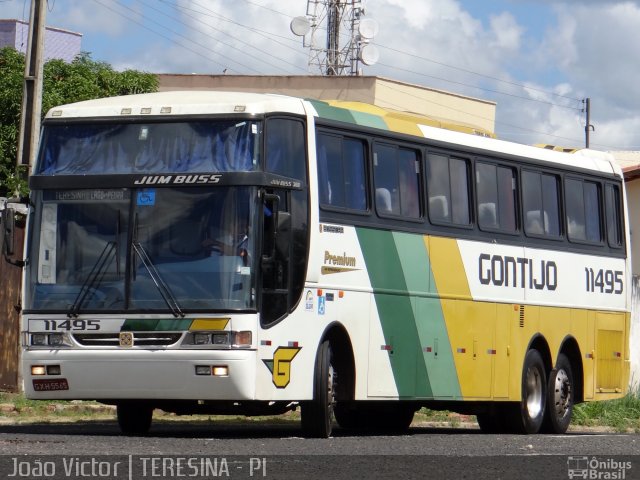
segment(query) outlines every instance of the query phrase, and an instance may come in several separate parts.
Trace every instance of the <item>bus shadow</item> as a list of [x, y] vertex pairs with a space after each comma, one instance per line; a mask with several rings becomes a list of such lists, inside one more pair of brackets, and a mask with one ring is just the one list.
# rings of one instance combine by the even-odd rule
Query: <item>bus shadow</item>
[[[196, 439], [200, 438], [233, 439], [249, 439], [260, 438], [269, 439], [300, 438], [304, 436], [298, 422], [274, 423], [246, 421], [242, 422], [210, 422], [172, 421], [170, 422], [154, 422], [148, 434], [139, 436], [142, 438], [173, 438]], [[59, 436], [79, 436], [124, 437], [115, 421], [85, 421], [62, 423], [40, 423], [0, 425], [0, 434], [13, 434]], [[359, 437], [433, 435], [513, 435], [511, 434], [484, 434], [479, 428], [447, 426], [414, 426], [403, 432], [374, 429], [343, 429], [336, 425], [331, 436], [336, 438]], [[597, 432], [576, 431], [565, 434], [579, 436], [599, 434]]]

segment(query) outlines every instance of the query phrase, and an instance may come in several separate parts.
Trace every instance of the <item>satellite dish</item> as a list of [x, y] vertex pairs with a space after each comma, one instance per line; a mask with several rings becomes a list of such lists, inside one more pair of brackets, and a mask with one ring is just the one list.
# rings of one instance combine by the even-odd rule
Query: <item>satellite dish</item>
[[365, 39], [370, 39], [374, 38], [377, 34], [379, 29], [379, 25], [376, 20], [367, 18], [360, 21], [358, 29], [361, 36]]
[[374, 45], [368, 44], [363, 47], [360, 51], [359, 56], [360, 59], [365, 65], [370, 66], [375, 64], [379, 59], [379, 51]]
[[292, 33], [297, 36], [304, 36], [310, 31], [311, 26], [310, 22], [308, 18], [304, 16], [298, 16], [291, 21], [290, 26]]

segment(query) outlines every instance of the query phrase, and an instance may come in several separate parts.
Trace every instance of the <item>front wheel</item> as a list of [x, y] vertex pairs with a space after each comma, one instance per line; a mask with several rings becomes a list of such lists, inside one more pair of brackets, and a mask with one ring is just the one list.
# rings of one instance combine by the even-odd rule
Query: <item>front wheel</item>
[[147, 403], [141, 402], [123, 402], [117, 404], [117, 420], [122, 433], [126, 435], [143, 435], [149, 432], [152, 421], [153, 407]]
[[537, 350], [533, 349], [527, 352], [523, 365], [521, 401], [512, 408], [510, 425], [516, 433], [531, 434], [537, 433], [540, 429], [544, 418], [547, 400], [547, 383], [543, 359]]
[[566, 433], [571, 420], [574, 401], [574, 380], [571, 365], [566, 355], [560, 354], [557, 361], [556, 368], [550, 372], [548, 384], [547, 409], [543, 425], [543, 431], [550, 433]]
[[335, 403], [335, 383], [336, 381], [332, 353], [329, 341], [324, 341], [319, 348], [316, 358], [313, 382], [313, 400], [301, 403], [301, 423], [304, 434], [309, 437], [318, 438], [327, 438], [331, 435], [332, 429], [333, 414]]

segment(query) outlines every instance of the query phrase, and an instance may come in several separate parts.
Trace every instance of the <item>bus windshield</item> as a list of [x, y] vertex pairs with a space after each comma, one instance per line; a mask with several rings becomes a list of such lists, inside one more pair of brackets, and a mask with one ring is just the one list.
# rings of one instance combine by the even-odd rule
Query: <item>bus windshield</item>
[[254, 309], [253, 281], [254, 239], [251, 234], [258, 196], [255, 187], [190, 187], [172, 188], [142, 189], [94, 189], [46, 191], [42, 193], [42, 207], [35, 217], [32, 234], [35, 238], [29, 260], [33, 266], [27, 286], [30, 291], [28, 309], [36, 311], [65, 311], [71, 315], [88, 312], [129, 311], [134, 312], [169, 311], [178, 316], [189, 311], [220, 311]]
[[259, 165], [261, 123], [257, 121], [228, 120], [150, 123], [146, 124], [132, 123], [128, 124], [94, 123], [48, 124], [44, 131], [43, 147], [35, 174], [54, 175], [121, 174], [177, 172], [211, 172], [256, 171]]

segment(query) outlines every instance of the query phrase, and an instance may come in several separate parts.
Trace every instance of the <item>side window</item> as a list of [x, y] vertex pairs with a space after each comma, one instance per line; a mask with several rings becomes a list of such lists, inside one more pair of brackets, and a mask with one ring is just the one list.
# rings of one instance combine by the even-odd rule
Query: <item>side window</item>
[[427, 174], [428, 206], [429, 218], [432, 223], [462, 225], [466, 226], [470, 224], [469, 199], [469, 175], [468, 162], [462, 159], [452, 158], [445, 155], [430, 153], [427, 157]]
[[376, 210], [380, 215], [399, 215], [412, 218], [420, 218], [420, 171], [417, 153], [413, 150], [401, 148], [391, 145], [375, 144], [374, 149], [374, 171]]
[[622, 224], [620, 212], [621, 210], [621, 200], [620, 189], [618, 185], [606, 184], [605, 189], [605, 205], [606, 211], [607, 237], [609, 245], [614, 248], [620, 248], [622, 245]]
[[367, 206], [365, 157], [365, 144], [363, 140], [325, 133], [319, 133], [317, 137], [317, 152], [319, 193], [321, 205], [325, 206], [365, 211]]
[[566, 209], [567, 221], [567, 230], [569, 239], [573, 241], [585, 241], [595, 243], [601, 242], [602, 238], [601, 229], [600, 190], [599, 184], [593, 182], [567, 178], [565, 182]]
[[560, 226], [559, 203], [559, 184], [558, 179], [555, 175], [545, 174], [523, 170], [522, 175], [522, 188], [523, 218], [524, 230], [527, 235], [541, 235], [553, 237], [559, 237], [561, 233]]
[[481, 229], [486, 230], [497, 229], [509, 232], [516, 232], [516, 174], [514, 169], [481, 162], [476, 162], [476, 182], [478, 217], [478, 223]]
[[302, 180], [306, 183], [305, 129], [303, 122], [297, 120], [276, 118], [267, 120], [266, 135], [266, 171]]

